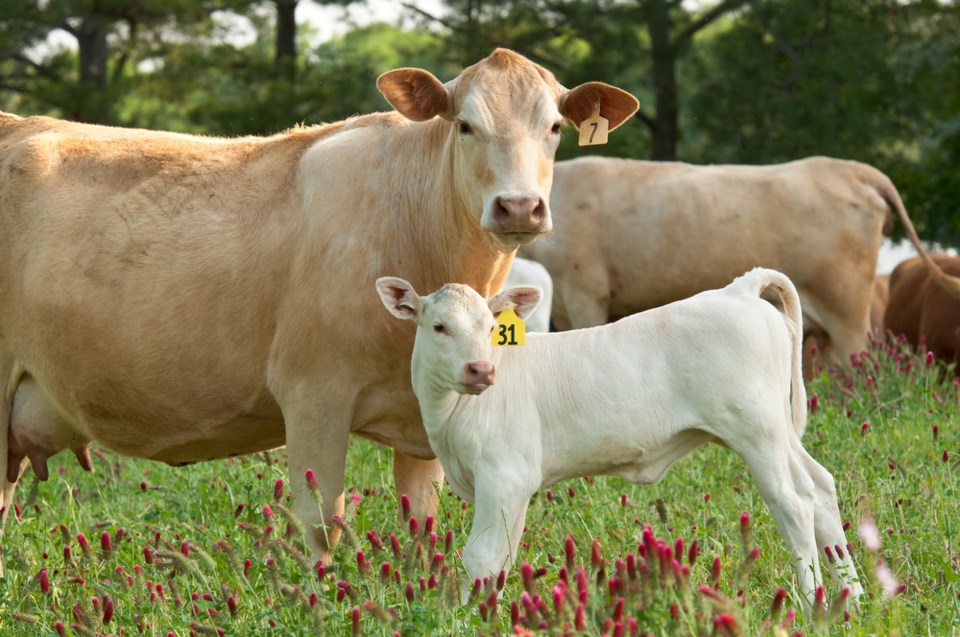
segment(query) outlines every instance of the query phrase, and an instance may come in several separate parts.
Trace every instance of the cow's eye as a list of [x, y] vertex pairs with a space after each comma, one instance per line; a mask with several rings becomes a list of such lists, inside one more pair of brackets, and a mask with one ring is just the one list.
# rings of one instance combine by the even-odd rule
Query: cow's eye
[[447, 330], [444, 324], [437, 322], [439, 323], [434, 323], [433, 328], [436, 333], [443, 333]]
[[458, 126], [459, 133], [462, 135], [471, 135], [473, 132], [473, 130], [469, 123], [463, 121], [459, 121]]
[[551, 133], [554, 134], [560, 134], [562, 125], [562, 121], [559, 121], [554, 123], [551, 129]]

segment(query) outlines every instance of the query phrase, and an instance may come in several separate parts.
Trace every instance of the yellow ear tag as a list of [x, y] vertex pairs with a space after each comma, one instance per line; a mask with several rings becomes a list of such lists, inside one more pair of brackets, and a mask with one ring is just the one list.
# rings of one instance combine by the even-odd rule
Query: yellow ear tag
[[525, 344], [525, 321], [518, 316], [511, 307], [502, 311], [499, 315], [497, 320], [497, 324], [491, 337], [491, 343], [495, 346], [521, 346]]
[[600, 116], [600, 104], [597, 103], [591, 116], [581, 122], [579, 132], [579, 146], [603, 145], [607, 143], [608, 139], [608, 120]]

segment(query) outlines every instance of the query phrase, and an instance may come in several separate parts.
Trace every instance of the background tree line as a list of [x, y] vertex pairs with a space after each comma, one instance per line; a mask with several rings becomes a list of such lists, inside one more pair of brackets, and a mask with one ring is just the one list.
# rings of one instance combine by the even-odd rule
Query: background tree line
[[[315, 123], [386, 108], [373, 83], [381, 72], [399, 66], [420, 66], [447, 80], [497, 46], [510, 47], [549, 67], [566, 86], [601, 78], [634, 92], [643, 104], [637, 118], [599, 149], [578, 149], [568, 134], [558, 154], [562, 158], [589, 153], [701, 163], [772, 163], [818, 154], [869, 161], [894, 178], [923, 237], [960, 244], [960, 3], [946, 0], [447, 0], [435, 15], [412, 3], [401, 3], [402, 25], [382, 23], [356, 28], [317, 46], [307, 46], [310, 25], [297, 22], [297, 7], [317, 0], [5, 0], [0, 6], [0, 109], [21, 114], [46, 114], [83, 121], [218, 135], [269, 134], [298, 122]], [[229, 17], [249, 19], [257, 35], [248, 45], [232, 36]], [[56, 29], [68, 34], [76, 47], [54, 48], [44, 44]], [[325, 0], [331, 4], [350, 4], [352, 0]]]

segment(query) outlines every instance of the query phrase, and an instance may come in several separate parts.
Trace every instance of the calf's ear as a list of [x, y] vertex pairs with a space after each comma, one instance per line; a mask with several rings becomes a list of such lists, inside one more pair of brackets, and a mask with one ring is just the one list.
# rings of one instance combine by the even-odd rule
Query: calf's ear
[[449, 95], [442, 83], [433, 75], [427, 71], [416, 68], [400, 68], [382, 74], [377, 81], [378, 89], [392, 106], [400, 113], [409, 119], [416, 122], [427, 121], [438, 115], [446, 115], [449, 108]]
[[410, 283], [403, 279], [395, 277], [382, 277], [377, 279], [376, 284], [377, 291], [386, 309], [397, 318], [408, 320], [414, 320], [419, 316], [422, 304], [420, 297]]
[[580, 85], [562, 95], [559, 101], [558, 107], [561, 114], [570, 121], [579, 129], [582, 122], [593, 114], [598, 103], [600, 106], [600, 115], [608, 120], [609, 130], [614, 130], [635, 113], [639, 107], [639, 102], [633, 95], [611, 85], [601, 82], [589, 82]]
[[513, 286], [505, 289], [501, 292], [488, 300], [488, 306], [495, 315], [508, 308], [512, 308], [520, 318], [525, 319], [534, 311], [539, 304], [543, 296], [542, 288], [535, 286]]

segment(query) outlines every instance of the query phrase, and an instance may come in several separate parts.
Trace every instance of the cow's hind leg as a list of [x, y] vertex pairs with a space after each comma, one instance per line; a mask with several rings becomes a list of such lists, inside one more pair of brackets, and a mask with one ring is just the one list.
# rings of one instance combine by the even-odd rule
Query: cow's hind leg
[[422, 522], [429, 516], [436, 516], [438, 504], [438, 489], [444, 482], [444, 472], [439, 460], [421, 460], [394, 449], [393, 464], [394, 477], [397, 494], [406, 494], [409, 498], [412, 515]]
[[796, 562], [800, 596], [805, 610], [811, 609], [816, 588], [822, 581], [816, 545], [815, 528], [816, 491], [814, 483], [800, 459], [793, 451], [785, 435], [789, 426], [785, 423], [775, 431], [770, 431], [768, 426], [758, 425], [754, 430], [759, 435], [750, 441], [734, 445], [728, 440], [724, 442], [745, 459], [758, 489], [769, 508], [780, 533]]
[[798, 438], [794, 437], [792, 441], [793, 450], [807, 471], [814, 484], [816, 503], [814, 524], [818, 548], [823, 551], [828, 546], [833, 554], [833, 560], [828, 560], [828, 567], [834, 580], [850, 588], [851, 594], [855, 601], [864, 593], [853, 561], [847, 548], [848, 544], [843, 529], [838, 505], [834, 477], [807, 452]]
[[828, 303], [820, 302], [816, 299], [810, 299], [810, 303], [803, 309], [817, 321], [828, 336], [832, 348], [831, 352], [838, 362], [847, 367], [851, 365], [851, 356], [865, 350], [869, 342], [869, 334], [872, 333], [870, 321], [870, 310], [871, 296], [862, 291], [851, 292], [850, 298], [835, 299]]

